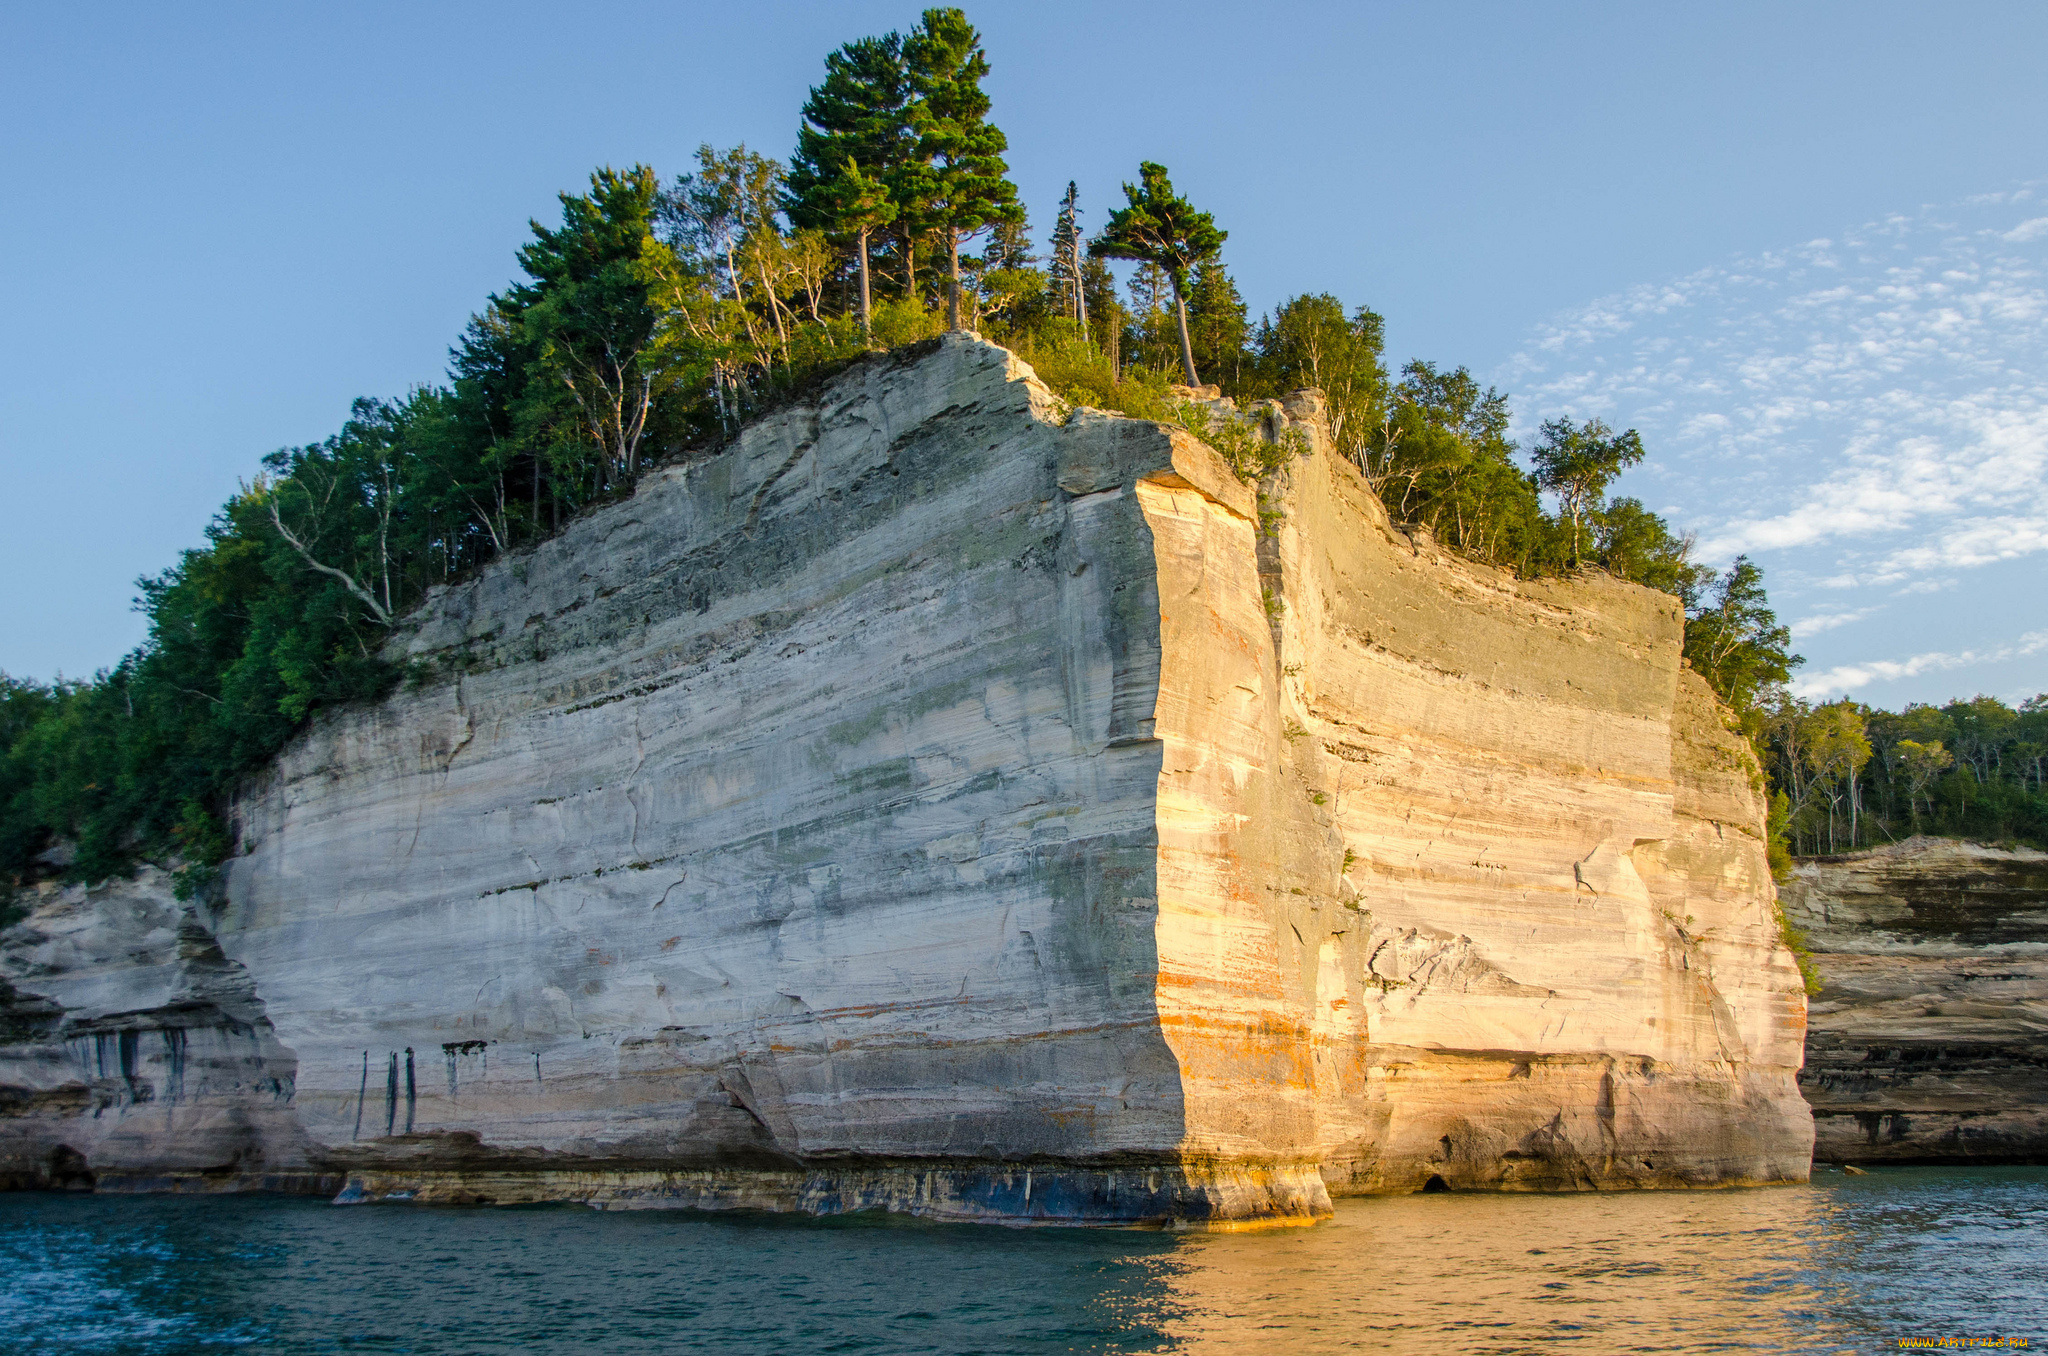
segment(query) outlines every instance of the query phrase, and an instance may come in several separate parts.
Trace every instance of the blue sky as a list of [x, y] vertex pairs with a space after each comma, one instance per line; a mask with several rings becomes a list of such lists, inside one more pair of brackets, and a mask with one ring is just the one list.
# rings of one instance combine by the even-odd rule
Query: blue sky
[[[1746, 549], [1763, 563], [1782, 615], [1799, 625], [1808, 692], [1893, 704], [1987, 691], [2013, 697], [2048, 688], [2048, 423], [2044, 423], [2048, 218], [2048, 5], [1848, 5], [969, 5], [985, 34], [1014, 173], [1041, 227], [1070, 177], [1095, 223], [1140, 158], [1157, 159], [1232, 232], [1225, 257], [1256, 310], [1302, 290], [1329, 290], [1388, 316], [1391, 356], [1467, 364], [1513, 393], [1522, 423], [1568, 411], [1642, 429], [1652, 458], [1623, 484], [1725, 556]], [[9, 6], [0, 17], [0, 254], [9, 322], [0, 328], [1, 670], [86, 675], [140, 640], [132, 580], [169, 564], [265, 452], [332, 432], [356, 397], [438, 379], [462, 321], [509, 277], [525, 225], [598, 164], [643, 161], [673, 175], [701, 140], [784, 153], [825, 52], [846, 39], [916, 21], [910, 5]]]

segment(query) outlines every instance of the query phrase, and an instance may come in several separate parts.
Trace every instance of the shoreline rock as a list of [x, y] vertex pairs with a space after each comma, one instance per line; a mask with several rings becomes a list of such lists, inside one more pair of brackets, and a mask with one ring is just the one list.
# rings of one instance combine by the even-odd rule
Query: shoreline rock
[[1799, 862], [1782, 894], [1787, 917], [1805, 933], [1824, 987], [1813, 999], [1802, 1090], [1814, 1109], [1819, 1157], [1847, 1163], [2048, 1163], [2048, 852], [1918, 836], [1899, 844]]

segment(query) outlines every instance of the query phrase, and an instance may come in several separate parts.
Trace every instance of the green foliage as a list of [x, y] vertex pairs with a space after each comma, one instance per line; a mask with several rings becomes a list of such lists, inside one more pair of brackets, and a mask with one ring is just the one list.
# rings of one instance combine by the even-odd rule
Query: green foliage
[[1769, 607], [1760, 569], [1746, 556], [1738, 556], [1727, 572], [1714, 580], [1707, 595], [1687, 619], [1684, 656], [1726, 704], [1745, 716], [1757, 712], [1761, 697], [1789, 680], [1791, 669], [1804, 661], [1789, 652], [1790, 634]]
[[1465, 367], [1444, 371], [1425, 361], [1408, 363], [1377, 429], [1367, 429], [1358, 450], [1366, 477], [1397, 520], [1428, 526], [1437, 540], [1475, 558], [1525, 574], [1547, 573], [1561, 565], [1560, 531], [1544, 512], [1533, 481], [1515, 462], [1516, 448], [1507, 436], [1510, 417], [1506, 396], [1491, 387], [1482, 389]]
[[1285, 466], [1288, 461], [1309, 451], [1307, 438], [1292, 428], [1276, 430], [1263, 426], [1265, 421], [1217, 411], [1199, 402], [1174, 400], [1171, 405], [1175, 420], [1223, 457], [1240, 479], [1253, 485]]
[[1782, 883], [1788, 879], [1793, 864], [1789, 836], [1792, 809], [1789, 797], [1782, 789], [1771, 793], [1767, 806], [1766, 837], [1767, 860], [1773, 880]]
[[[916, 145], [910, 122], [911, 93], [899, 33], [849, 42], [826, 57], [826, 80], [809, 91], [784, 187], [786, 212], [794, 226], [846, 234], [847, 206], [841, 181], [847, 165], [856, 163], [885, 188], [912, 159]], [[894, 195], [890, 195], [890, 220], [894, 220]]]
[[1602, 422], [1593, 419], [1575, 427], [1569, 419], [1555, 418], [1541, 424], [1541, 441], [1531, 451], [1536, 488], [1556, 495], [1570, 524], [1570, 557], [1574, 567], [1582, 561], [1583, 518], [1597, 508], [1608, 484], [1624, 469], [1640, 462], [1645, 454], [1642, 442], [1633, 428], [1617, 435]]
[[1692, 561], [1693, 538], [1674, 535], [1663, 519], [1632, 498], [1620, 498], [1590, 511], [1585, 518], [1593, 540], [1586, 559], [1617, 577], [1676, 595], [1692, 610], [1705, 590], [1715, 579], [1713, 570]]
[[1228, 234], [1215, 226], [1212, 215], [1196, 210], [1189, 201], [1174, 192], [1165, 166], [1149, 161], [1140, 164], [1140, 184], [1123, 184], [1127, 206], [1113, 211], [1102, 233], [1088, 246], [1092, 258], [1134, 260], [1162, 270], [1174, 294], [1180, 343], [1186, 379], [1191, 386], [1199, 381], [1190, 335], [1186, 303], [1191, 271], [1215, 257]]
[[1030, 331], [997, 334], [1025, 358], [1053, 391], [1072, 404], [1123, 413], [1131, 417], [1177, 422], [1181, 413], [1169, 390], [1171, 378], [1155, 369], [1128, 365], [1120, 370], [1108, 352], [1081, 338], [1076, 324], [1055, 317]]
[[1023, 212], [1003, 158], [1008, 142], [1001, 129], [986, 120], [992, 102], [981, 86], [990, 69], [977, 32], [957, 7], [926, 9], [919, 26], [903, 44], [905, 70], [914, 98], [909, 110], [909, 124], [917, 139], [914, 160], [903, 173], [899, 212], [919, 227], [940, 233], [949, 254], [949, 328], [960, 328], [961, 291], [959, 248], [962, 239], [992, 225], [1022, 222]]
[[1773, 903], [1780, 941], [1792, 955], [1800, 973], [1805, 992], [1810, 996], [1820, 993], [1825, 985], [1812, 959], [1809, 943], [1804, 933], [1792, 923], [1780, 905]]
[[1215, 227], [1212, 215], [1195, 209], [1185, 198], [1174, 192], [1166, 166], [1150, 161], [1140, 163], [1140, 184], [1123, 184], [1127, 205], [1113, 211], [1102, 233], [1088, 246], [1092, 257], [1131, 260], [1160, 266], [1176, 293], [1185, 295], [1193, 269], [1216, 255], [1228, 234]]
[[1228, 379], [1235, 384], [1242, 384], [1247, 353], [1246, 342], [1250, 331], [1245, 303], [1220, 260], [1212, 258], [1197, 264], [1187, 302], [1189, 337], [1197, 370], [1208, 373], [1212, 379]]
[[[1383, 362], [1384, 322], [1378, 314], [1363, 306], [1349, 317], [1337, 297], [1324, 293], [1298, 296], [1279, 305], [1271, 316], [1261, 319], [1256, 331], [1255, 381], [1261, 393], [1275, 394], [1311, 386], [1323, 391], [1329, 408], [1332, 433], [1341, 449], [1359, 461], [1371, 430], [1389, 411], [1389, 379]], [[1240, 394], [1252, 394], [1241, 386]]]
[[1896, 840], [1912, 833], [1931, 833], [1991, 841], [2018, 841], [2048, 848], [2048, 693], [2011, 707], [1989, 695], [1890, 712], [1846, 700], [1816, 705], [1781, 696], [1768, 711], [1761, 740], [1771, 776], [1787, 800], [1786, 833], [1795, 852], [1834, 853]]
[[971, 307], [970, 329], [1007, 333], [1026, 332], [1037, 328], [1052, 312], [1047, 273], [1036, 267], [1027, 221], [1021, 211], [1016, 219], [995, 223], [988, 231], [980, 255], [960, 257], [963, 273], [963, 302]]

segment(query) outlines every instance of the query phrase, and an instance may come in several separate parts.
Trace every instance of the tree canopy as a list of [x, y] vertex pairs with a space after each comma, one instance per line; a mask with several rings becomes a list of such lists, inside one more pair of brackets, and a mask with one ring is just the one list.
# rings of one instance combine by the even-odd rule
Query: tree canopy
[[[148, 639], [89, 683], [0, 678], [0, 889], [53, 873], [96, 879], [148, 858], [183, 862], [185, 888], [199, 888], [230, 847], [224, 815], [234, 793], [319, 709], [376, 699], [406, 676], [384, 637], [430, 590], [556, 532], [578, 513], [629, 494], [648, 466], [713, 453], [749, 418], [869, 350], [922, 341], [966, 320], [1017, 350], [1068, 401], [1184, 423], [1215, 443], [1250, 480], [1271, 473], [1291, 455], [1251, 427], [1174, 394], [1204, 371], [1240, 403], [1321, 388], [1336, 445], [1399, 524], [1479, 561], [1528, 576], [1591, 567], [1676, 595], [1686, 605], [1686, 655], [1764, 749], [1795, 842], [1841, 846], [1916, 825], [2044, 838], [2042, 698], [2013, 711], [1990, 698], [1893, 714], [1839, 705], [1823, 721], [1784, 692], [1797, 657], [1748, 559], [1718, 573], [1693, 559], [1693, 544], [1635, 498], [1605, 498], [1616, 475], [1646, 454], [1635, 432], [1552, 419], [1527, 451], [1514, 443], [1509, 398], [1459, 366], [1416, 360], [1390, 371], [1379, 313], [1310, 291], [1254, 317], [1220, 256], [1226, 233], [1175, 191], [1165, 167], [1147, 160], [1102, 230], [1083, 247], [1079, 186], [1068, 183], [1045, 260], [1039, 259], [984, 87], [989, 57], [959, 9], [927, 9], [911, 34], [860, 38], [835, 48], [805, 102], [789, 163], [746, 147], [700, 146], [693, 164], [665, 185], [649, 166], [600, 167], [517, 252], [518, 278], [482, 302], [451, 348], [445, 382], [355, 403], [333, 437], [264, 456], [207, 527], [204, 543], [138, 586]], [[943, 246], [945, 275], [917, 263]]]
[[1576, 426], [1566, 418], [1553, 418], [1540, 425], [1541, 440], [1530, 452], [1537, 488], [1557, 495], [1571, 526], [1570, 551], [1574, 566], [1582, 559], [1583, 524], [1588, 512], [1599, 507], [1607, 486], [1621, 471], [1640, 462], [1645, 455], [1640, 436], [1632, 429], [1616, 434], [1597, 418]]

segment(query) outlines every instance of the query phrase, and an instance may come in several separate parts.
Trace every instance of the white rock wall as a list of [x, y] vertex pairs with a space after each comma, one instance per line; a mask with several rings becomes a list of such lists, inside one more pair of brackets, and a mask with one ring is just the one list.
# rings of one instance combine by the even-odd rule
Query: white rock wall
[[[1805, 1174], [1806, 1121], [1788, 1119], [1803, 1003], [1773, 935], [1748, 765], [1679, 659], [1671, 600], [1605, 579], [1522, 584], [1410, 542], [1325, 444], [1257, 492], [1183, 432], [1060, 406], [1008, 352], [961, 336], [856, 368], [711, 459], [650, 474], [633, 497], [429, 600], [394, 642], [418, 677], [376, 707], [324, 714], [238, 806], [240, 850], [218, 903], [183, 915], [252, 988], [287, 1113], [252, 1130], [242, 1161], [349, 1179], [347, 1196], [912, 1210], [949, 1217], [1255, 1223], [1316, 1218], [1334, 1191], [1771, 1181]], [[0, 946], [32, 1061], [84, 1021], [82, 991], [35, 978], [13, 933]], [[39, 1074], [40, 1154], [61, 1148], [69, 1073]], [[198, 1170], [161, 1140], [164, 1173]], [[1312, 398], [1292, 415], [1320, 437]]]

